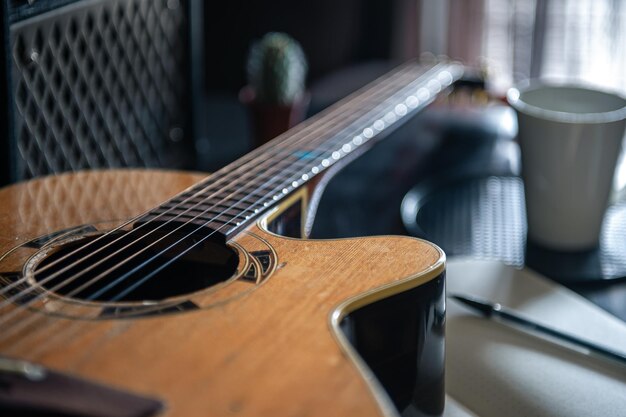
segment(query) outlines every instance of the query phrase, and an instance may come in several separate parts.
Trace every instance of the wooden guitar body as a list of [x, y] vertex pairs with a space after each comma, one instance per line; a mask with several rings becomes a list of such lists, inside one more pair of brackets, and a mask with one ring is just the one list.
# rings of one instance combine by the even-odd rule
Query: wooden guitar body
[[407, 63], [211, 175], [141, 170], [82, 172], [32, 180], [0, 190], [0, 415], [16, 417], [289, 416], [440, 416], [443, 411], [444, 390], [445, 256], [439, 248], [425, 241], [406, 237], [380, 237], [318, 241], [305, 240], [324, 182], [336, 171], [447, 91], [463, 72], [459, 65], [444, 62], [425, 65]]
[[[156, 301], [94, 302], [63, 297], [27, 278], [31, 268], [62, 245], [88, 235], [96, 236], [145, 211], [199, 181], [204, 175], [161, 171], [119, 170], [70, 174], [34, 180], [0, 190], [0, 273], [3, 287], [22, 278], [41, 298], [21, 309], [22, 299], [1, 308], [2, 315], [15, 314], [10, 321], [1, 325], [0, 356], [25, 360], [67, 374], [159, 400], [162, 408], [159, 415], [177, 417], [212, 416], [393, 416], [399, 411], [411, 415], [441, 415], [443, 404], [444, 253], [428, 242], [406, 237], [379, 237], [320, 241], [280, 237], [273, 233], [285, 213], [297, 206], [306, 214], [307, 187], [227, 241], [237, 256], [236, 274], [222, 282], [196, 291]], [[184, 284], [185, 276], [171, 276], [172, 282]], [[28, 323], [16, 331], [11, 330], [18, 323]]]

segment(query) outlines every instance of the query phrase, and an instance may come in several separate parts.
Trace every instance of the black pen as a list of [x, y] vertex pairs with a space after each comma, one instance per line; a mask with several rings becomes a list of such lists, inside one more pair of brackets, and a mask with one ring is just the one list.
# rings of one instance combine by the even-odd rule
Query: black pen
[[499, 304], [473, 298], [457, 295], [452, 295], [451, 297], [472, 308], [488, 318], [497, 318], [502, 322], [507, 324], [512, 323], [522, 328], [541, 333], [586, 349], [591, 352], [620, 362], [626, 365], [626, 353], [619, 352], [596, 344], [592, 342], [581, 339], [577, 337], [537, 323], [522, 317], [511, 311], [504, 308]]

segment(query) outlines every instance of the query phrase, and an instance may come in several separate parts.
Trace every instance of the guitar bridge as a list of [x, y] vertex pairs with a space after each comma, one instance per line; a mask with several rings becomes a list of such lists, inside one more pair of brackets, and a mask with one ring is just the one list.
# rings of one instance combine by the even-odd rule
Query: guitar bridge
[[5, 374], [12, 374], [17, 375], [32, 381], [39, 381], [45, 379], [47, 373], [44, 367], [25, 361], [6, 358], [0, 358], [0, 375]]
[[40, 365], [16, 359], [0, 357], [0, 415], [9, 415], [15, 417], [55, 416], [66, 417], [152, 417], [162, 410], [163, 405], [161, 401], [110, 387], [50, 370]]

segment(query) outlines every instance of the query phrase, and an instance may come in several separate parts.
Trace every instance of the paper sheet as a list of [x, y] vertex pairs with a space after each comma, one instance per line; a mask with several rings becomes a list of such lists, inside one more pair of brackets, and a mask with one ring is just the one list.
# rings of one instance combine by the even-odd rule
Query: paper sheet
[[[547, 416], [566, 417], [599, 417], [626, 416], [626, 366], [598, 358], [480, 317], [449, 298], [447, 306], [447, 345], [446, 386], [449, 399], [446, 409], [445, 417], [542, 417]], [[626, 351], [626, 324], [578, 295], [528, 270], [517, 270], [495, 262], [464, 260], [451, 260], [448, 264], [448, 295], [456, 293], [475, 296], [498, 302], [519, 312], [536, 321], [621, 351]]]

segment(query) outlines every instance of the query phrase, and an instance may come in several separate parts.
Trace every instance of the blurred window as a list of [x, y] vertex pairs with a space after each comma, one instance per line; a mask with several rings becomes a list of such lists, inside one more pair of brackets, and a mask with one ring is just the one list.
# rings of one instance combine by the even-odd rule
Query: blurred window
[[485, 0], [482, 53], [487, 64], [493, 71], [496, 87], [505, 87], [525, 78], [546, 77], [561, 79], [577, 79], [598, 85], [626, 92], [626, 0]]

